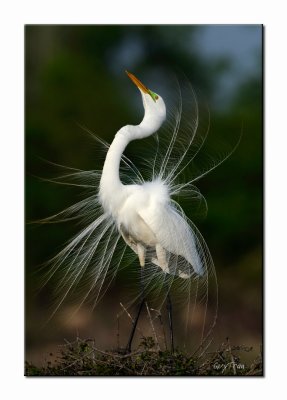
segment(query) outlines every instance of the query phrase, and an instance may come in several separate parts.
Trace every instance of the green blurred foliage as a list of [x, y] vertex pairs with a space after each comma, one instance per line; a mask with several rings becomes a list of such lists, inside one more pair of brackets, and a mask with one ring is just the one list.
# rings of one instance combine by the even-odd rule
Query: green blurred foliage
[[[98, 155], [96, 143], [85, 134], [79, 125], [84, 125], [109, 142], [120, 127], [129, 123], [139, 123], [142, 113], [141, 99], [124, 74], [125, 69], [131, 70], [152, 88], [160, 93], [160, 88], [164, 88], [170, 75], [184, 72], [208, 104], [215, 94], [219, 79], [232, 67], [232, 59], [227, 57], [215, 57], [207, 62], [198, 50], [194, 40], [200, 36], [205, 26], [30, 26], [25, 27], [26, 54], [25, 59], [26, 93], [25, 97], [26, 163], [26, 212], [27, 222], [51, 215], [79, 199], [80, 191], [41, 181], [36, 177], [47, 178], [56, 174], [55, 168], [45, 162], [41, 158], [60, 164], [83, 169], [101, 169], [104, 159]], [[262, 96], [261, 43], [258, 43], [257, 68], [253, 74], [245, 77], [236, 89], [236, 95], [232, 97], [224, 109], [217, 109], [213, 103], [209, 104], [211, 116], [210, 148], [220, 149], [220, 140], [233, 145], [242, 133], [241, 141], [237, 149], [227, 161], [197, 183], [207, 200], [209, 208], [207, 218], [196, 222], [207, 242], [215, 261], [218, 274], [222, 299], [239, 307], [249, 301], [241, 294], [245, 287], [250, 287], [251, 309], [254, 305], [258, 324], [256, 330], [260, 331], [261, 311], [262, 257], [262, 140]], [[26, 234], [27, 309], [35, 307], [35, 300], [31, 295], [34, 283], [34, 272], [39, 264], [55, 253], [78, 227], [64, 225], [37, 227], [28, 224]], [[127, 148], [127, 155], [133, 159], [133, 146]], [[46, 302], [47, 296], [41, 294], [38, 305]], [[189, 214], [188, 203], [184, 204], [185, 210]], [[235, 287], [231, 300], [230, 287]]]

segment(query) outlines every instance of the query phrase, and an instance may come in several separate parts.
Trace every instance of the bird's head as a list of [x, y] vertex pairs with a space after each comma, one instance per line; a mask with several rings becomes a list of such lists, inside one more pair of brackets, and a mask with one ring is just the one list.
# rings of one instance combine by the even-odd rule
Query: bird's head
[[147, 123], [155, 125], [155, 130], [157, 130], [162, 124], [166, 118], [166, 109], [165, 104], [161, 96], [149, 89], [137, 78], [132, 74], [130, 72], [126, 71], [127, 74], [134, 84], [137, 86], [141, 93], [143, 101], [143, 105], [145, 110], [145, 117], [143, 121]]

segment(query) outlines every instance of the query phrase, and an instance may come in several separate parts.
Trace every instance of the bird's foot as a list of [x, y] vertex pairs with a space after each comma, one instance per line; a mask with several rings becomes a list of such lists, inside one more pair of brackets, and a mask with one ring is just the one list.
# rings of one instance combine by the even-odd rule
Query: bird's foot
[[168, 273], [170, 272], [168, 266], [168, 264], [166, 263], [160, 263], [158, 259], [156, 258], [152, 258], [152, 260], [151, 260], [153, 264], [154, 264], [161, 268], [164, 272]]

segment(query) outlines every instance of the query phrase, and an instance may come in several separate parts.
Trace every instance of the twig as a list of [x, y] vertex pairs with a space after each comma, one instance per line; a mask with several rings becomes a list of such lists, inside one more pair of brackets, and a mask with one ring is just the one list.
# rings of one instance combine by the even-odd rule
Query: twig
[[120, 334], [119, 333], [120, 329], [119, 318], [119, 313], [117, 316], [117, 349], [120, 349], [120, 345], [119, 338]]
[[233, 374], [236, 375], [237, 375], [236, 370], [234, 356], [233, 356], [229, 340], [228, 336], [226, 340], [227, 340], [228, 347], [227, 350], [228, 350], [230, 354], [231, 362], [233, 370]]
[[[122, 308], [126, 313], [134, 325], [134, 320], [131, 315], [121, 302], [120, 301], [120, 305]], [[143, 334], [141, 330], [137, 327], [136, 328], [140, 333], [142, 337], [143, 335]]]
[[95, 350], [95, 351], [107, 356], [109, 356], [113, 358], [117, 358], [122, 359], [132, 357], [136, 355], [137, 355], [148, 352], [153, 353], [157, 353], [158, 351], [150, 349], [138, 350], [127, 354], [121, 355], [123, 354], [117, 354], [105, 352], [95, 347], [92, 348]]
[[147, 363], [148, 362], [145, 362], [142, 370], [140, 374], [141, 375], [143, 375], [143, 372], [146, 367]]
[[72, 366], [78, 362], [81, 361], [83, 362], [83, 359], [87, 357], [93, 353], [94, 351], [95, 350], [91, 350], [91, 351], [79, 358], [78, 358], [73, 362], [69, 364], [62, 368], [62, 370], [64, 370], [71, 367]]
[[162, 336], [163, 334], [162, 338], [163, 336], [165, 346], [165, 350], [167, 350], [167, 343], [164, 327], [162, 319], [162, 315], [160, 310], [158, 310], [151, 308], [151, 310], [156, 312], [157, 313], [157, 317], [159, 320], [162, 331]]
[[160, 348], [158, 340], [154, 326], [151, 316], [149, 308], [147, 302], [145, 302], [146, 307], [149, 318], [153, 333], [155, 339], [156, 347], [159, 352]]

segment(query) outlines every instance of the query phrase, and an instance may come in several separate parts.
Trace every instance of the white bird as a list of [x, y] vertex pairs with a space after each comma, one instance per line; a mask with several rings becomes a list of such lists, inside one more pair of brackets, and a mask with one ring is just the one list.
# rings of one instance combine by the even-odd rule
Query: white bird
[[104, 165], [100, 185], [99, 198], [104, 210], [112, 217], [124, 240], [139, 257], [140, 265], [144, 268], [147, 248], [154, 249], [156, 257], [152, 258], [152, 262], [157, 265], [165, 272], [169, 273], [168, 252], [177, 256], [182, 256], [190, 265], [189, 273], [187, 274], [179, 269], [178, 275], [187, 279], [193, 271], [202, 276], [204, 271], [196, 247], [193, 233], [188, 224], [172, 204], [168, 184], [160, 178], [141, 184], [124, 185], [120, 180], [119, 170], [122, 154], [129, 142], [147, 137], [157, 132], [166, 118], [166, 109], [164, 101], [160, 96], [144, 86], [133, 74], [126, 72], [139, 89], [142, 97], [145, 113], [142, 121], [138, 126], [126, 125], [118, 131], [108, 151]]
[[[217, 313], [217, 283], [215, 270], [209, 250], [195, 225], [186, 215], [176, 200], [181, 196], [189, 199], [190, 203], [207, 207], [204, 198], [194, 183], [230, 156], [230, 151], [203, 171], [196, 170], [193, 162], [205, 143], [209, 127], [201, 134], [199, 128], [199, 112], [197, 100], [193, 90], [189, 89], [193, 104], [188, 110], [187, 120], [183, 122], [183, 116], [186, 111], [180, 94], [177, 110], [167, 118], [164, 131], [157, 134], [167, 117], [166, 107], [163, 98], [146, 87], [132, 73], [126, 73], [140, 91], [144, 108], [144, 117], [139, 125], [127, 125], [118, 130], [111, 145], [91, 132], [92, 136], [107, 150], [103, 171], [94, 170], [88, 171], [64, 167], [68, 172], [52, 181], [82, 187], [90, 193], [82, 200], [59, 213], [47, 218], [42, 222], [55, 222], [79, 219], [85, 227], [56, 256], [47, 263], [49, 267], [44, 278], [44, 285], [55, 275], [57, 279], [56, 292], [60, 297], [52, 315], [56, 312], [70, 294], [76, 293], [81, 296], [77, 309], [91, 297], [95, 306], [103, 296], [119, 270], [123, 267], [127, 269], [132, 282], [137, 281], [138, 269], [134, 262], [137, 257], [140, 265], [142, 293], [138, 293], [127, 306], [142, 298], [151, 298], [156, 302], [159, 310], [171, 290], [184, 302], [186, 317], [186, 327], [194, 322], [199, 326], [198, 315], [201, 315], [200, 343], [206, 342], [215, 324]], [[136, 166], [123, 154], [127, 145], [134, 140], [147, 138], [154, 135], [157, 143], [154, 156], [145, 162], [149, 177], [146, 181]], [[183, 179], [188, 168], [190, 172], [187, 180]]]

